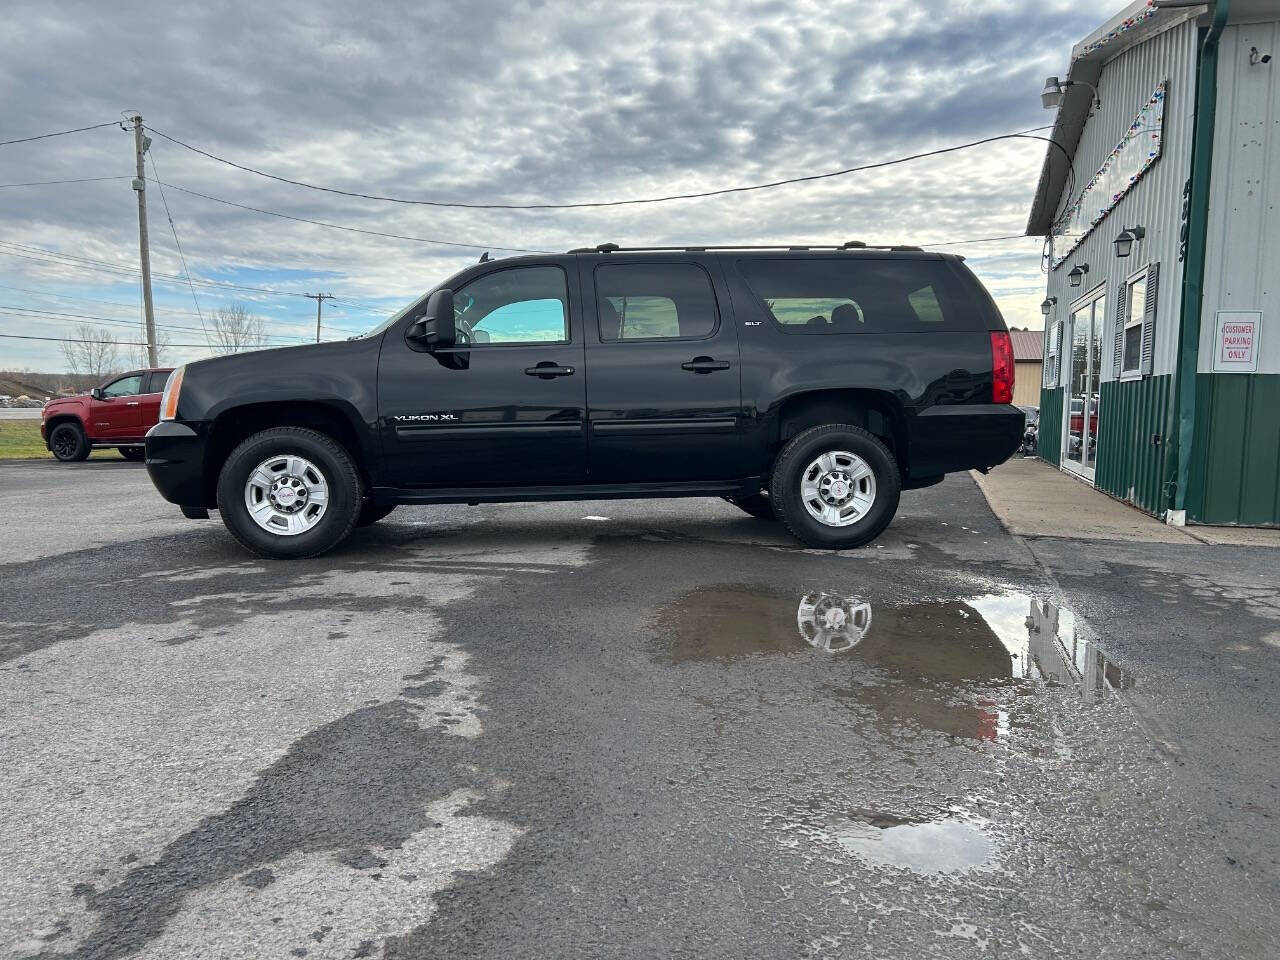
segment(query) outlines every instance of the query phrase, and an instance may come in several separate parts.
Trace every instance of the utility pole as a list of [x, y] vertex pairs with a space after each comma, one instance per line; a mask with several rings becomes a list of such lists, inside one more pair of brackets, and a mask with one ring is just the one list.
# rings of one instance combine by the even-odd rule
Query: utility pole
[[321, 340], [321, 318], [323, 301], [326, 299], [334, 299], [335, 295], [328, 293], [317, 293], [315, 294], [304, 294], [307, 298], [315, 299], [317, 303], [316, 334], [316, 341], [318, 344]]
[[137, 196], [138, 208], [140, 255], [145, 317], [147, 360], [149, 368], [158, 366], [158, 362], [149, 255], [148, 228], [145, 186], [145, 153], [151, 142], [150, 138], [144, 136], [142, 116], [136, 114], [132, 117], [135, 145], [136, 177], [131, 184]]

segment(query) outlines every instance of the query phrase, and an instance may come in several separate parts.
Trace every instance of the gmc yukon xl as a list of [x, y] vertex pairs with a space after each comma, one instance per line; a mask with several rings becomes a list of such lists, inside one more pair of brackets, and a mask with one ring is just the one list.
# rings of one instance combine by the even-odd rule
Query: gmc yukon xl
[[555, 255], [485, 260], [456, 274], [367, 334], [350, 340], [217, 357], [178, 368], [167, 382], [159, 422], [146, 436], [146, 466], [157, 489], [189, 518], [206, 518], [215, 506], [232, 536], [254, 553], [276, 558], [309, 557], [333, 548], [357, 526], [376, 522], [400, 504], [706, 496], [725, 498], [753, 516], [779, 519], [803, 544], [832, 549], [855, 547], [874, 539], [894, 517], [901, 491], [937, 483], [948, 472], [988, 468], [1009, 458], [1022, 438], [1023, 414], [1011, 404], [1014, 363], [1007, 329], [991, 298], [959, 258], [906, 247], [871, 248], [854, 241], [841, 247], [622, 249], [612, 244]]

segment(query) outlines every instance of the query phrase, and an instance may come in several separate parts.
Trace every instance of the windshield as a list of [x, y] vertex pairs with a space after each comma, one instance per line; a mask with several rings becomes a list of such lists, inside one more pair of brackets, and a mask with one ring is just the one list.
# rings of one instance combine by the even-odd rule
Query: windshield
[[358, 335], [351, 339], [361, 339], [380, 335], [409, 313], [416, 307], [424, 302], [424, 297], [417, 297], [387, 319], [369, 331]]

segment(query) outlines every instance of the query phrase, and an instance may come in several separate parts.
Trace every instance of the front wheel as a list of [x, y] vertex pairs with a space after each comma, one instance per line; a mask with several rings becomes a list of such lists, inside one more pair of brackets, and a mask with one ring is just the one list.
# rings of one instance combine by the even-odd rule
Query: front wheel
[[332, 438], [313, 430], [296, 427], [275, 427], [253, 435], [236, 447], [221, 469], [217, 487], [218, 509], [226, 527], [241, 544], [254, 553], [276, 559], [306, 558], [326, 552], [344, 539], [356, 525], [362, 502], [362, 485], [358, 471], [346, 450]]
[[85, 460], [89, 455], [91, 447], [83, 429], [76, 423], [66, 422], [55, 427], [49, 439], [50, 450], [57, 460], [64, 462], [77, 462]]
[[864, 545], [879, 535], [893, 519], [900, 498], [901, 480], [896, 460], [882, 441], [862, 428], [846, 424], [828, 424], [804, 430], [785, 445], [775, 464], [770, 483], [770, 502], [792, 534], [811, 548], [844, 549]]

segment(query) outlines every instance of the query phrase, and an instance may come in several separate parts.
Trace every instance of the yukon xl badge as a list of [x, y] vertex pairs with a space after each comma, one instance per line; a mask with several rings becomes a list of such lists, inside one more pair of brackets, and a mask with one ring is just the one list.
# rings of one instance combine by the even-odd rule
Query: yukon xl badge
[[428, 422], [455, 421], [458, 419], [456, 414], [452, 413], [430, 413], [426, 414], [395, 415], [390, 418], [397, 422], [405, 423], [414, 422]]

